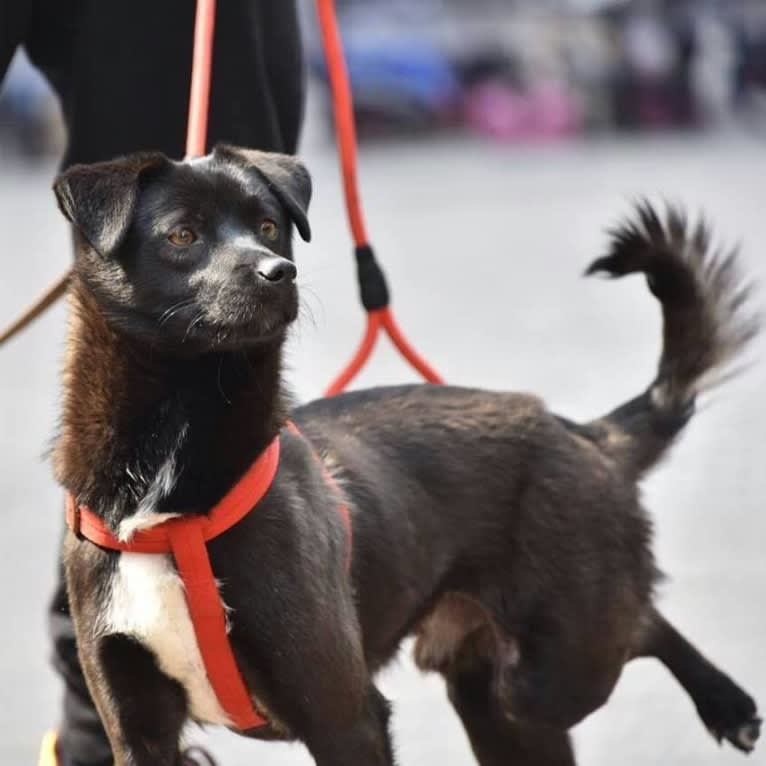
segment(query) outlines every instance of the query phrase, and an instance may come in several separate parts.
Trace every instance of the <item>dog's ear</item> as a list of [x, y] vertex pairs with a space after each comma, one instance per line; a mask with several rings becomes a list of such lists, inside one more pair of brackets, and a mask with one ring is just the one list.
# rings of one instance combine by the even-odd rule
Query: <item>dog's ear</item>
[[97, 252], [105, 257], [118, 247], [125, 235], [133, 215], [138, 194], [138, 182], [141, 175], [150, 169], [162, 167], [170, 162], [162, 153], [138, 153], [111, 161], [88, 164], [74, 165], [57, 177], [53, 187], [60, 210]]
[[305, 166], [297, 159], [289, 155], [253, 150], [222, 144], [217, 144], [213, 153], [215, 157], [231, 162], [255, 171], [266, 181], [267, 185], [288, 211], [301, 237], [306, 241], [310, 241], [311, 235], [307, 214], [312, 192], [311, 178]]

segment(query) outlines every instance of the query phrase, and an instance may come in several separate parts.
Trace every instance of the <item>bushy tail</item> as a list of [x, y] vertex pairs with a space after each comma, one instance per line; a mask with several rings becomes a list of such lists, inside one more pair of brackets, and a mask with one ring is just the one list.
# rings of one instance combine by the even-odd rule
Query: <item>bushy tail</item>
[[613, 230], [609, 254], [594, 261], [586, 274], [603, 273], [614, 278], [633, 273], [645, 273], [651, 291], [661, 303], [663, 316], [663, 346], [656, 377], [643, 394], [589, 425], [603, 449], [616, 455], [636, 478], [656, 462], [694, 412], [695, 397], [701, 391], [721, 382], [732, 363], [757, 333], [759, 323], [747, 304], [752, 285], [742, 280], [736, 251], [723, 252], [712, 248], [710, 231], [703, 221], [691, 226], [681, 210], [669, 208], [663, 220], [647, 202], [638, 206], [635, 217]]

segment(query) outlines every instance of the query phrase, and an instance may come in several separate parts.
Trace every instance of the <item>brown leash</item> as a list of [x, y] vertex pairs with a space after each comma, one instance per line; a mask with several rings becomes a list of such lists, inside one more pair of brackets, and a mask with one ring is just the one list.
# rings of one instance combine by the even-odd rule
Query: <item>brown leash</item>
[[50, 285], [44, 293], [17, 318], [11, 323], [0, 331], [0, 347], [10, 340], [33, 322], [61, 297], [66, 293], [72, 274], [70, 270]]

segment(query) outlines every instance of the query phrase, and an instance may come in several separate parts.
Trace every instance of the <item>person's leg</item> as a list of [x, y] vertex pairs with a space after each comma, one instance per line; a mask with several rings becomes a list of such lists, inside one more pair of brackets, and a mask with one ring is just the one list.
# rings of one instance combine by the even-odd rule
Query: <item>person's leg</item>
[[[83, 0], [73, 5], [65, 0], [42, 0], [35, 20], [25, 28], [30, 59], [42, 69], [60, 97], [68, 134], [68, 147], [63, 164], [93, 162], [140, 150], [160, 150], [177, 159], [184, 154], [193, 40], [194, 3], [184, 0], [133, 0], [129, 3], [105, 3], [100, 0]], [[214, 45], [208, 145], [223, 141], [255, 148], [293, 153], [296, 149], [303, 115], [304, 67], [296, 9], [292, 0], [228, 0], [218, 4]], [[60, 578], [50, 610], [50, 628], [54, 651], [54, 665], [65, 683], [63, 713], [58, 742], [66, 764], [93, 766], [112, 762], [108, 743], [82, 676], [63, 582]]]
[[67, 754], [68, 760], [64, 761], [65, 766], [74, 766], [81, 763], [90, 766], [109, 766], [112, 762], [111, 751], [98, 714], [92, 701], [79, 664], [73, 626], [69, 610], [62, 571], [59, 567], [59, 579], [51, 604], [49, 616], [49, 629], [53, 645], [53, 664], [64, 683], [63, 713], [58, 739], [58, 746], [61, 754]]
[[[50, 55], [51, 34], [44, 14], [30, 32], [30, 56], [46, 73], [60, 95], [69, 138], [64, 164], [98, 161], [139, 150], [158, 150], [178, 159], [184, 154], [192, 56], [194, 5], [186, 0], [167, 0], [161, 4], [147, 0], [118, 4], [87, 1], [77, 4], [77, 17], [68, 28], [57, 27], [56, 36], [68, 33], [74, 37], [71, 46], [60, 43], [61, 55]], [[217, 4], [211, 89], [208, 146], [220, 141], [266, 150], [295, 152], [302, 123], [305, 73], [296, 7], [291, 0], [229, 0]]]
[[24, 0], [0, 0], [0, 86], [1, 86], [10, 63], [18, 46], [23, 40], [29, 25], [32, 14], [32, 4]]

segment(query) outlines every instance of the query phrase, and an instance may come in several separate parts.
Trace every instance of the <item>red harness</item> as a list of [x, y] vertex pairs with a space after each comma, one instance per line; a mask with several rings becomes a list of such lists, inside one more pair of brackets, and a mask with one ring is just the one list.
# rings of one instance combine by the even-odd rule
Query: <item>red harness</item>
[[[281, 439], [277, 436], [232, 488], [206, 515], [187, 518], [172, 518], [152, 528], [137, 531], [130, 541], [124, 542], [115, 537], [100, 518], [85, 506], [76, 504], [72, 495], [67, 493], [65, 521], [74, 534], [106, 549], [134, 553], [171, 553], [183, 584], [190, 616], [208, 678], [222, 708], [237, 729], [244, 730], [264, 726], [269, 722], [256, 708], [238, 667], [227, 635], [225, 613], [207, 551], [206, 542], [225, 532], [253, 510], [269, 489], [278, 469]], [[351, 529], [349, 509], [344, 502], [339, 507], [350, 548]], [[290, 422], [288, 430], [300, 436], [298, 429]], [[325, 480], [336, 486], [331, 476], [324, 470]]]

